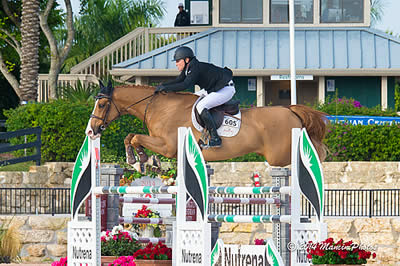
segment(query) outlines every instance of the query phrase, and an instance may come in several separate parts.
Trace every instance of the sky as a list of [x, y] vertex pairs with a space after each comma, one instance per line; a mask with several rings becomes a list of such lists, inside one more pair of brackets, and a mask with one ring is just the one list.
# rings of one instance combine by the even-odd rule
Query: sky
[[[381, 21], [374, 27], [383, 31], [389, 30], [392, 31], [398, 35], [400, 34], [400, 19], [398, 18], [400, 11], [400, 0], [382, 0], [384, 8], [383, 11], [384, 15]], [[166, 9], [166, 13], [163, 19], [160, 24], [161, 27], [173, 27], [175, 17], [178, 11], [177, 5], [181, 2], [185, 2], [182, 0], [164, 0], [164, 5]], [[79, 10], [80, 0], [71, 0], [74, 14], [78, 14]], [[63, 6], [64, 4], [64, 0], [56, 0]]]

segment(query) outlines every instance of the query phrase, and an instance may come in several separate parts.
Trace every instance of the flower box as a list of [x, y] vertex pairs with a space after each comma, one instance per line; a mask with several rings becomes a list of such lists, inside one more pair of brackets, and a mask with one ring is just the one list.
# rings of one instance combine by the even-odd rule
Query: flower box
[[160, 266], [158, 265], [167, 266], [172, 266], [172, 260], [152, 260], [136, 259], [135, 262], [137, 266]]
[[110, 263], [111, 263], [119, 257], [117, 256], [101, 256], [101, 266], [108, 266], [109, 264]]

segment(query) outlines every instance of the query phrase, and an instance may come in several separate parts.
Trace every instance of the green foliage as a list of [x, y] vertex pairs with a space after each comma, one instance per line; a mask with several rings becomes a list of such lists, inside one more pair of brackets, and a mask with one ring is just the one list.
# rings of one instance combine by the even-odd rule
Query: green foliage
[[[86, 103], [74, 102], [68, 101], [64, 99], [60, 99], [49, 103], [32, 103], [5, 111], [7, 131], [11, 131], [38, 126], [42, 127], [42, 145], [41, 152], [43, 161], [74, 161], [85, 137], [85, 130], [94, 105], [93, 100]], [[124, 138], [130, 133], [143, 134], [147, 134], [147, 130], [143, 129], [143, 123], [138, 119], [129, 115], [125, 115], [112, 122], [107, 129], [103, 132], [101, 140], [102, 150], [102, 162], [125, 162], [125, 155]], [[23, 138], [18, 139], [10, 139], [11, 143], [16, 144], [23, 143]], [[35, 136], [28, 136], [27, 141], [35, 141]], [[174, 161], [174, 159], [160, 158], [164, 161]], [[149, 156], [156, 153], [146, 150], [146, 151]], [[21, 151], [15, 155], [21, 155]]]
[[399, 112], [400, 110], [400, 84], [398, 83], [396, 83], [395, 86], [395, 111]]
[[392, 109], [388, 109], [383, 111], [379, 105], [375, 107], [370, 108], [363, 106], [357, 101], [351, 98], [347, 99], [346, 97], [340, 98], [336, 97], [327, 97], [325, 103], [317, 103], [313, 108], [326, 113], [330, 115], [354, 115], [377, 116], [398, 116], [396, 112]]
[[362, 125], [334, 124], [329, 126], [327, 135], [325, 139], [325, 143], [329, 149], [329, 153], [326, 161], [400, 161], [400, 151], [398, 148], [398, 144], [400, 141], [400, 125]]
[[82, 103], [93, 102], [94, 96], [98, 93], [100, 89], [98, 85], [82, 83], [78, 78], [78, 80], [75, 85], [75, 86], [68, 85], [59, 87], [56, 91], [60, 91], [60, 97], [58, 98], [61, 98], [74, 102]]
[[265, 161], [264, 157], [255, 153], [252, 153], [238, 157], [231, 159], [225, 161], [227, 162], [261, 162]]
[[[74, 161], [84, 138], [84, 132], [92, 109], [92, 105], [86, 104], [74, 103], [63, 100], [58, 100], [50, 103], [33, 103], [5, 111], [7, 118], [6, 126], [8, 131], [40, 126], [42, 129], [42, 136], [41, 134], [42, 144], [41, 150], [42, 156], [42, 160], [47, 161]], [[14, 144], [19, 143], [21, 140], [14, 139], [10, 141]], [[32, 142], [32, 136], [27, 139]]]
[[81, 3], [80, 17], [76, 17], [74, 25], [76, 31], [74, 44], [64, 65], [65, 69], [62, 71], [67, 73], [73, 66], [124, 36], [138, 27], [150, 27], [153, 25], [157, 25], [159, 21], [163, 16], [165, 9], [161, 0], [86, 0]]
[[132, 233], [128, 231], [123, 230], [121, 225], [119, 226], [115, 226], [112, 231], [103, 231], [101, 235], [101, 256], [126, 256], [131, 255], [141, 248], [134, 237], [133, 239]]

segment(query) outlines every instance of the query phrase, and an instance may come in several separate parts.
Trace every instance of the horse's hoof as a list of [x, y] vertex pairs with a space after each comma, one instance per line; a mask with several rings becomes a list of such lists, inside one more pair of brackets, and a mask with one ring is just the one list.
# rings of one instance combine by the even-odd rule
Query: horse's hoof
[[135, 156], [131, 157], [127, 154], [126, 158], [126, 162], [130, 165], [134, 165], [136, 162], [136, 158], [134, 157]]
[[139, 147], [135, 149], [137, 150], [136, 151], [139, 157], [139, 160], [141, 164], [143, 164], [147, 162], [148, 161], [148, 157], [146, 153], [144, 151], [143, 147]]
[[152, 155], [150, 158], [151, 165], [156, 168], [161, 168], [161, 162], [157, 155]]
[[126, 152], [126, 160], [129, 165], [134, 165], [136, 163], [136, 159], [134, 154], [132, 146], [128, 146], [130, 147], [127, 147]]

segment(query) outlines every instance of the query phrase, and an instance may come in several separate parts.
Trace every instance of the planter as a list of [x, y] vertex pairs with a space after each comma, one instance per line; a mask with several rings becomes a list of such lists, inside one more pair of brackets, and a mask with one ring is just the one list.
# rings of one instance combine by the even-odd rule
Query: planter
[[138, 259], [136, 260], [135, 261], [136, 265], [139, 266], [172, 266], [172, 260], [148, 260]]
[[114, 260], [118, 258], [118, 256], [101, 256], [101, 266], [108, 266], [108, 264], [113, 262]]

